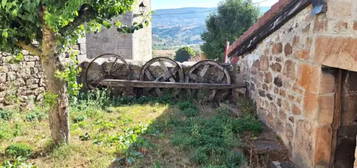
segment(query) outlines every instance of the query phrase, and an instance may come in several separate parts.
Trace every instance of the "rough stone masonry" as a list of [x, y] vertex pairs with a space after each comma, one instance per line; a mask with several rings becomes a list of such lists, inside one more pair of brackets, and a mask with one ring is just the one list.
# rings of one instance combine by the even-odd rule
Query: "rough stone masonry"
[[318, 15], [312, 15], [312, 4], [305, 7], [281, 27], [258, 43], [254, 49], [239, 55], [232, 55], [234, 50], [241, 48], [248, 37], [256, 37], [260, 35], [253, 31], [265, 26], [268, 20], [275, 22], [274, 17], [280, 15], [280, 11], [296, 1], [292, 0], [281, 0], [267, 13], [243, 36], [231, 47], [231, 56], [240, 57], [238, 64], [245, 81], [249, 84], [250, 97], [256, 102], [259, 117], [277, 133], [291, 152], [290, 158], [301, 168], [326, 168], [333, 164], [333, 130], [336, 94], [336, 76], [323, 70], [327, 67], [357, 72], [357, 0], [326, 0], [328, 9], [326, 13]]
[[43, 76], [44, 76], [41, 67], [39, 57], [30, 55], [25, 51], [23, 51], [24, 56], [23, 60], [18, 62], [14, 60], [15, 56], [5, 53], [0, 53], [0, 109], [7, 106], [18, 105], [25, 106], [32, 102], [38, 101], [42, 99], [42, 94], [45, 90], [45, 86]]

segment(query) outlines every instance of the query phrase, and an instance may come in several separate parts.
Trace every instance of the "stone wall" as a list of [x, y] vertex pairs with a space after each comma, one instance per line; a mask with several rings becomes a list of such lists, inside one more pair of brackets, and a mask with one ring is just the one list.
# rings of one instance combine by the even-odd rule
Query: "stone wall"
[[328, 167], [331, 158], [332, 128], [336, 92], [335, 87], [335, 78], [332, 74], [322, 70], [325, 66], [353, 71], [357, 71], [357, 3], [353, 0], [326, 0], [328, 5], [327, 13], [316, 16], [312, 15], [312, 5], [308, 6], [276, 31], [261, 42], [254, 51], [244, 54], [239, 63], [240, 69], [244, 79], [249, 85], [250, 96], [256, 102], [259, 115], [264, 122], [276, 131], [291, 152], [291, 158], [300, 168], [321, 167]]
[[42, 98], [41, 94], [44, 92], [45, 88], [43, 77], [44, 76], [40, 64], [39, 57], [29, 55], [28, 52], [24, 51], [24, 60], [18, 63], [11, 63], [14, 58], [12, 55], [4, 53], [0, 53], [0, 109], [9, 106], [17, 105], [24, 106], [28, 105], [29, 103], [41, 100]]

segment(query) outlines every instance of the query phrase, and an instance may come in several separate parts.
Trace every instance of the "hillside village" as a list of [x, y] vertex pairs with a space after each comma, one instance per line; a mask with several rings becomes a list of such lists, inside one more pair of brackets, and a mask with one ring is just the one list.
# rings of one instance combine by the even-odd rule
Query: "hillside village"
[[[150, 0], [80, 1], [76, 0], [60, 1], [26, 1], [4, 0], [0, 3], [0, 91], [0, 168], [152, 168], [219, 168], [357, 168], [357, 95], [357, 3], [353, 0], [295, 0], [261, 1], [225, 0], [218, 3], [217, 7], [192, 7], [172, 9], [157, 9]], [[257, 5], [268, 1], [274, 3], [270, 8]]]

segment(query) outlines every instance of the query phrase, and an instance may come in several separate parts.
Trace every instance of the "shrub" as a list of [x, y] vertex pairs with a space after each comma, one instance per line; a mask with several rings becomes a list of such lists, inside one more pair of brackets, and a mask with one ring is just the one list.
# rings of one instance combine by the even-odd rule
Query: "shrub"
[[191, 108], [187, 108], [183, 110], [182, 109], [182, 113], [187, 117], [194, 117], [198, 115], [199, 113], [198, 109], [197, 108], [193, 108], [189, 107]]
[[76, 123], [78, 123], [84, 121], [87, 117], [84, 115], [77, 115], [79, 116], [75, 116], [73, 119], [73, 122]]
[[6, 110], [4, 110], [0, 109], [0, 119], [5, 120], [10, 120], [12, 117], [12, 113], [10, 111]]
[[45, 114], [41, 112], [35, 111], [34, 112], [28, 113], [25, 117], [26, 121], [30, 122], [35, 121], [41, 121], [45, 118]]
[[175, 60], [181, 62], [183, 62], [187, 61], [192, 57], [196, 55], [196, 52], [190, 47], [183, 47], [176, 51]]
[[194, 104], [188, 101], [183, 101], [185, 102], [179, 102], [177, 105], [181, 111], [182, 110], [189, 108], [197, 108]]
[[31, 147], [25, 144], [13, 144], [9, 146], [5, 149], [5, 155], [11, 157], [18, 157], [27, 158], [31, 155], [33, 151]]
[[38, 168], [38, 167], [31, 164], [32, 163], [27, 163], [25, 159], [21, 158], [17, 158], [14, 160], [7, 160], [3, 162], [0, 166], [2, 168]]
[[263, 127], [261, 122], [255, 117], [251, 115], [245, 115], [247, 116], [243, 116], [243, 117], [233, 121], [233, 127], [235, 132], [240, 133], [248, 132], [252, 132], [256, 134], [258, 134], [262, 132], [263, 131]]
[[0, 129], [0, 140], [5, 139], [7, 139], [11, 137], [11, 133], [6, 130], [4, 130]]

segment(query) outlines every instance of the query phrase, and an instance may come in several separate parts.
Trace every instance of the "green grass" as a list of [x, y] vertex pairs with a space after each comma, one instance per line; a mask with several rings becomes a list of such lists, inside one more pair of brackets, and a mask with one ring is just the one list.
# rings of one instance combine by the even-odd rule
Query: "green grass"
[[27, 158], [32, 155], [33, 150], [32, 149], [29, 145], [25, 144], [12, 144], [6, 148], [5, 151], [5, 155], [9, 157], [17, 158], [18, 157]]
[[1, 119], [2, 125], [0, 129], [0, 167], [11, 167], [11, 165], [26, 165], [30, 167], [48, 167], [55, 168], [74, 167], [105, 168], [110, 166], [133, 167], [152, 167], [156, 168], [177, 167], [238, 167], [246, 162], [240, 149], [241, 135], [248, 131], [257, 134], [261, 131], [261, 125], [252, 112], [253, 108], [246, 107], [246, 114], [241, 118], [233, 118], [227, 109], [208, 107], [211, 105], [203, 105], [213, 110], [209, 112], [191, 101], [183, 101], [166, 97], [157, 98], [145, 97], [137, 98], [131, 97], [111, 98], [107, 92], [97, 91], [89, 94], [84, 94], [72, 100], [70, 111], [70, 122], [71, 130], [70, 145], [54, 146], [51, 141], [45, 107], [41, 105], [33, 110], [22, 112], [13, 111]]

